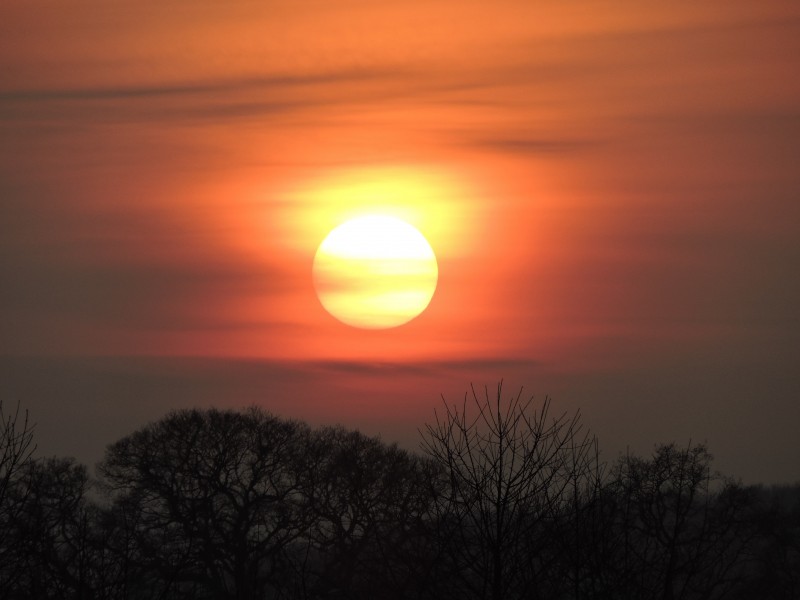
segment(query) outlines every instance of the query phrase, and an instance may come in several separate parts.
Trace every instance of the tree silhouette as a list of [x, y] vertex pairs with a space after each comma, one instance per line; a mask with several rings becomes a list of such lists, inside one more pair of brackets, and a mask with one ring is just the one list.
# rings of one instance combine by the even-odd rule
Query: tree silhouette
[[752, 488], [756, 501], [753, 516], [758, 532], [751, 558], [748, 562], [748, 576], [732, 596], [737, 600], [746, 600], [754, 597], [787, 600], [791, 600], [800, 597], [800, 483], [792, 485], [771, 486], [767, 488], [760, 486]]
[[97, 508], [88, 501], [87, 494], [90, 484], [86, 468], [70, 459], [51, 458], [27, 462], [24, 475], [24, 498], [21, 502], [21, 509], [10, 530], [19, 572], [8, 598], [96, 598], [97, 548], [91, 532]]
[[20, 573], [20, 556], [11, 537], [11, 533], [22, 509], [27, 495], [27, 488], [22, 481], [26, 466], [30, 461], [35, 448], [33, 441], [33, 426], [30, 422], [27, 410], [22, 414], [19, 402], [13, 411], [7, 414], [4, 410], [2, 399], [0, 401], [0, 597], [9, 590]]
[[555, 590], [546, 588], [555, 579], [547, 574], [558, 562], [552, 551], [552, 537], [567, 514], [574, 514], [575, 504], [586, 492], [593, 493], [599, 473], [595, 439], [581, 427], [579, 414], [550, 417], [550, 402], [547, 398], [536, 410], [532, 410], [532, 399], [522, 400], [522, 392], [503, 400], [501, 383], [492, 399], [486, 388], [481, 398], [472, 387], [472, 403], [466, 396], [460, 409], [445, 403], [445, 410], [423, 434], [422, 449], [439, 465], [445, 493], [436, 499], [438, 512], [437, 534], [441, 543], [442, 564], [448, 579], [457, 582], [453, 596], [496, 600], [554, 595]]
[[308, 527], [309, 511], [302, 494], [302, 472], [307, 465], [308, 427], [297, 422], [281, 420], [255, 408], [243, 413], [193, 410], [176, 413], [112, 445], [99, 469], [116, 500], [116, 510], [129, 541], [125, 551], [141, 582], [147, 582], [172, 597], [262, 599], [268, 591], [276, 595], [286, 586], [288, 549]]
[[504, 399], [501, 383], [494, 394], [471, 392], [459, 406], [448, 405], [422, 433], [422, 456], [340, 426], [315, 429], [253, 408], [243, 411], [191, 410], [175, 412], [111, 445], [99, 467], [100, 482], [92, 481], [85, 467], [68, 458], [33, 459], [32, 428], [19, 409], [0, 420], [0, 598], [96, 600], [181, 599], [296, 600], [560, 599], [693, 600], [789, 599], [797, 597], [800, 550], [800, 486], [777, 489], [748, 488], [711, 470], [712, 458], [705, 445], [659, 445], [650, 457], [622, 456], [608, 469], [600, 462], [596, 439], [582, 427], [579, 413], [551, 415], [550, 399], [537, 404], [518, 393]]
[[106, 536], [122, 578], [117, 584], [134, 595], [204, 598], [342, 598], [407, 597], [421, 580], [419, 550], [424, 543], [422, 523], [429, 506], [429, 463], [397, 447], [343, 428], [325, 428], [313, 431], [300, 423], [282, 420], [255, 408], [242, 413], [215, 410], [178, 412], [112, 445], [99, 469], [113, 501], [107, 514]]
[[669, 444], [658, 446], [649, 460], [625, 455], [616, 465], [609, 488], [614, 491], [617, 511], [615, 529], [617, 536], [614, 558], [605, 568], [616, 571], [618, 592], [624, 592], [625, 597], [667, 600], [678, 598], [724, 598], [743, 576], [742, 568], [756, 532], [752, 520], [752, 494], [734, 481], [722, 478], [711, 470], [712, 457], [704, 444], [690, 445], [684, 448]]
[[306, 488], [313, 519], [306, 541], [317, 559], [306, 566], [304, 577], [307, 597], [342, 598], [403, 598], [425, 578], [419, 569], [422, 551], [420, 547], [421, 523], [428, 515], [430, 500], [428, 493], [429, 463], [394, 445], [387, 445], [378, 439], [337, 427], [315, 431], [312, 436], [315, 451], [314, 468], [307, 471], [313, 478], [312, 484]]

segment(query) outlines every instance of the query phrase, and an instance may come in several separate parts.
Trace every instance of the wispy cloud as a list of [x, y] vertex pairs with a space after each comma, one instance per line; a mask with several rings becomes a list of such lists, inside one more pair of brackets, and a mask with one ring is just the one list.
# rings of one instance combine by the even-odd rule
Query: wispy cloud
[[399, 86], [411, 75], [407, 72], [393, 67], [384, 70], [368, 69], [289, 75], [212, 79], [181, 82], [146, 82], [139, 85], [111, 85], [90, 87], [10, 89], [0, 90], [0, 120], [11, 121], [27, 118], [100, 119], [119, 119], [126, 120], [157, 119], [169, 122], [201, 118], [226, 119], [259, 116], [263, 118], [271, 115], [372, 100], [393, 94], [387, 87]]

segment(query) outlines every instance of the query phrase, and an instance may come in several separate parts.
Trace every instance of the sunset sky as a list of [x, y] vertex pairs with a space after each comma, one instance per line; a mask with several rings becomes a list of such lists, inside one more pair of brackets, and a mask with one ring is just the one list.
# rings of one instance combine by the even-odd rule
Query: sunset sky
[[[471, 383], [553, 398], [555, 410], [580, 410], [609, 461], [627, 448], [645, 454], [658, 442], [707, 441], [720, 470], [750, 482], [800, 481], [800, 4], [796, 0], [542, 1], [395, 0], [371, 1], [1, 0], [0, 21], [0, 375], [3, 405], [20, 403], [32, 413], [40, 454], [72, 455], [92, 466], [111, 442], [174, 409], [197, 406], [240, 407], [252, 404], [318, 425], [340, 423], [416, 449], [420, 429], [444, 398], [459, 402]], [[428, 309], [405, 326], [382, 330], [356, 329], [325, 312], [313, 288], [312, 265], [316, 249], [331, 229], [365, 213], [400, 217], [423, 233], [438, 258], [438, 286]]]

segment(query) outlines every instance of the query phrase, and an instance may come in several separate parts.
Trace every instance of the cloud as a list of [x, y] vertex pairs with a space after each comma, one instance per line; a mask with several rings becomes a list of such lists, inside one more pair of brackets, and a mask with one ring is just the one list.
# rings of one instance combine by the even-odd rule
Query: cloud
[[385, 70], [359, 69], [291, 75], [271, 75], [225, 79], [221, 78], [172, 83], [149, 82], [138, 85], [118, 85], [0, 90], [0, 119], [11, 122], [23, 119], [75, 119], [93, 122], [108, 120], [158, 120], [172, 123], [201, 118], [227, 119], [258, 116], [262, 118], [294, 111], [310, 110], [379, 98], [386, 94], [386, 88], [406, 80], [410, 73], [388, 66]]
[[561, 139], [553, 138], [518, 136], [520, 137], [500, 137], [479, 139], [475, 141], [475, 146], [493, 151], [522, 155], [557, 155], [577, 152], [600, 145], [599, 141], [587, 138], [582, 140], [566, 138]]
[[328, 378], [364, 378], [362, 380], [395, 378], [399, 381], [408, 378], [418, 378], [434, 380], [447, 380], [456, 375], [461, 378], [464, 373], [473, 373], [476, 383], [483, 384], [487, 377], [493, 380], [501, 377], [506, 373], [537, 370], [542, 366], [537, 360], [518, 357], [476, 357], [463, 359], [436, 358], [424, 360], [382, 361], [356, 360], [328, 360], [288, 361], [277, 363], [284, 369], [290, 372], [314, 373], [314, 377]]
[[150, 99], [168, 96], [190, 96], [247, 91], [269, 90], [305, 86], [312, 86], [381, 79], [391, 76], [395, 72], [384, 72], [365, 70], [352, 71], [327, 72], [291, 75], [280, 75], [231, 79], [218, 79], [194, 82], [120, 86], [15, 90], [0, 91], [0, 101], [45, 102], [55, 100], [74, 100], [78, 101], [138, 98]]

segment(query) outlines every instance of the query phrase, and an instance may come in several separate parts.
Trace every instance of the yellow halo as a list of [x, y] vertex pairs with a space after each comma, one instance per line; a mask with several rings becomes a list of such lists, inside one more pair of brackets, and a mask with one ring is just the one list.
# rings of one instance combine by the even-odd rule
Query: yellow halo
[[393, 217], [372, 215], [353, 219], [333, 229], [318, 247], [313, 264], [313, 281], [318, 296], [324, 308], [337, 319], [351, 326], [369, 329], [381, 329], [395, 327], [408, 322], [425, 310], [434, 294], [438, 277], [438, 266], [431, 246], [419, 231], [404, 221]]

